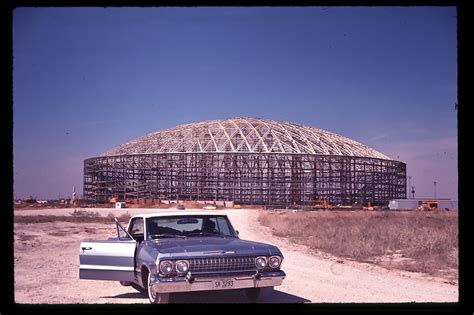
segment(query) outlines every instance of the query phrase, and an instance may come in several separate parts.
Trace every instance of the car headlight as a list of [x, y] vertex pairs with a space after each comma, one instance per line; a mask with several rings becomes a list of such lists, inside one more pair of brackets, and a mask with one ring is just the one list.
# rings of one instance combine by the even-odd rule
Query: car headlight
[[281, 257], [277, 256], [271, 256], [269, 259], [269, 263], [268, 263], [270, 267], [274, 269], [279, 268], [280, 265], [282, 261]]
[[180, 260], [176, 262], [176, 269], [178, 273], [184, 273], [188, 272], [189, 268], [189, 262], [185, 260]]
[[170, 274], [173, 270], [173, 262], [164, 260], [166, 261], [161, 261], [159, 265], [159, 269], [162, 274], [166, 275]]
[[265, 268], [267, 264], [267, 260], [266, 257], [262, 256], [260, 256], [255, 259], [255, 264], [258, 269], [263, 269]]

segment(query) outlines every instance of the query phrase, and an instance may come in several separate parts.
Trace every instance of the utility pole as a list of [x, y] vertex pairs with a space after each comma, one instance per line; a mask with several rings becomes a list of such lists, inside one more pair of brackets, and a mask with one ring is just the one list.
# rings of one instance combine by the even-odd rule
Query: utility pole
[[75, 186], [73, 186], [73, 190], [71, 203], [74, 204], [76, 203], [76, 195]]
[[[410, 189], [412, 187], [411, 184], [411, 176], [408, 176], [408, 188]], [[409, 195], [409, 200], [410, 198], [410, 193]]]
[[434, 199], [438, 198], [437, 197], [437, 193], [436, 189], [437, 185], [437, 181], [432, 182], [434, 183]]

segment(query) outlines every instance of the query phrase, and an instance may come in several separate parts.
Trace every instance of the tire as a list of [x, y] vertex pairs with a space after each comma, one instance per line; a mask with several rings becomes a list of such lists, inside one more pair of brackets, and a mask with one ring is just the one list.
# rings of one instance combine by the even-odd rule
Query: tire
[[170, 294], [168, 293], [163, 293], [153, 292], [151, 288], [151, 273], [148, 273], [148, 281], [147, 286], [148, 290], [148, 297], [151, 304], [168, 304], [170, 301]]
[[133, 283], [132, 282], [131, 287], [138, 291], [142, 293], [146, 293], [146, 289], [145, 289], [139, 285], [135, 283]]

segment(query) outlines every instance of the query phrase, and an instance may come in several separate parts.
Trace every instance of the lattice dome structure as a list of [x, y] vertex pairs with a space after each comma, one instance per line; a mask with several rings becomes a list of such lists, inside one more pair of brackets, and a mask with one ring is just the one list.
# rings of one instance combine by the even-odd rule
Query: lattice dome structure
[[357, 202], [385, 205], [389, 199], [406, 198], [406, 165], [360, 143], [343, 136], [313, 127], [281, 121], [241, 117], [231, 119], [207, 121], [183, 125], [149, 134], [126, 143], [99, 156], [84, 161], [84, 198], [97, 202], [106, 202], [113, 197], [123, 200], [131, 198], [143, 198], [175, 200], [233, 201], [237, 203], [275, 205], [310, 204], [324, 200], [332, 204], [348, 205]]

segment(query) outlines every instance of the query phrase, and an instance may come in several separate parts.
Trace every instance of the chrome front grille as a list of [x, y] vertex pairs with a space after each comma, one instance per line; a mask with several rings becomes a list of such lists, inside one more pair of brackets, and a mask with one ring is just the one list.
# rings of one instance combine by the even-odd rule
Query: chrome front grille
[[199, 258], [189, 259], [190, 264], [190, 268], [189, 270], [193, 273], [224, 273], [244, 271], [252, 271], [256, 269], [254, 257], [211, 257], [207, 258]]

